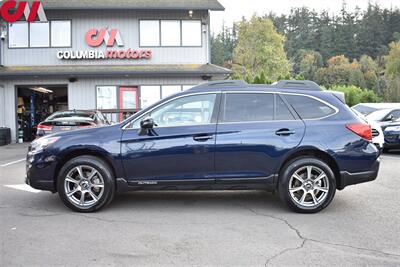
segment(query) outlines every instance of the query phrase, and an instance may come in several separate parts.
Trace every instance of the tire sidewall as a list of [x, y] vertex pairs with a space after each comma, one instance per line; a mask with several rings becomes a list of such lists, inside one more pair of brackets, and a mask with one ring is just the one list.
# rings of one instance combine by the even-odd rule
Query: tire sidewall
[[[336, 190], [336, 182], [334, 174], [328, 164], [319, 159], [310, 157], [301, 157], [293, 160], [286, 164], [282, 171], [280, 175], [278, 189], [281, 200], [287, 204], [289, 208], [297, 212], [302, 213], [314, 213], [320, 211], [325, 208], [330, 204], [334, 197]], [[290, 194], [289, 189], [289, 182], [291, 177], [295, 171], [302, 167], [311, 165], [319, 168], [324, 171], [328, 178], [329, 184], [329, 189], [328, 194], [325, 200], [321, 203], [316, 206], [312, 207], [308, 207], [302, 206], [293, 200]]]
[[[111, 171], [108, 165], [102, 160], [98, 158], [90, 156], [79, 156], [81, 157], [74, 158], [64, 164], [59, 173], [57, 180], [57, 190], [61, 199], [65, 205], [75, 211], [82, 212], [92, 212], [97, 210], [110, 203], [114, 196], [115, 192], [115, 182]], [[87, 207], [80, 207], [70, 202], [65, 192], [64, 183], [65, 179], [70, 170], [80, 165], [86, 165], [94, 168], [102, 175], [104, 182], [104, 191], [101, 197], [94, 205]]]

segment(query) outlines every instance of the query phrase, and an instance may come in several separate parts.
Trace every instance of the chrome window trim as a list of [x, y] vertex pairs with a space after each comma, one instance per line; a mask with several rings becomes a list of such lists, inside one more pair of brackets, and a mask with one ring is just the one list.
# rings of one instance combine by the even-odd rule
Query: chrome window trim
[[[183, 95], [175, 97], [165, 102], [163, 102], [149, 110], [145, 113], [141, 115], [136, 119], [128, 122], [121, 128], [124, 130], [137, 130], [137, 128], [127, 128], [128, 125], [143, 117], [143, 116], [157, 108], [172, 101], [183, 97], [190, 96], [208, 94], [216, 94], [239, 93], [248, 93], [269, 94], [294, 95], [308, 97], [318, 101], [326, 105], [334, 110], [335, 112], [326, 116], [316, 118], [308, 119], [302, 119], [299, 115], [300, 120], [307, 121], [312, 121], [324, 119], [335, 115], [339, 113], [339, 109], [327, 102], [317, 97], [309, 95], [298, 93], [277, 92], [271, 91], [261, 91], [263, 92], [257, 91], [247, 90], [245, 91], [221, 91], [205, 92], [201, 92]], [[194, 124], [178, 126], [167, 126], [170, 127], [194, 126], [204, 125], [225, 124], [251, 123], [269, 122], [290, 121], [299, 121], [296, 119], [291, 120], [277, 120], [257, 121], [235, 122], [222, 122], [203, 124]], [[161, 126], [157, 128], [166, 128], [166, 126]]]
[[[327, 102], [317, 97], [309, 95], [298, 93], [277, 92], [271, 91], [263, 91], [265, 92], [247, 90], [245, 91], [225, 91], [221, 92], [224, 94], [229, 93], [252, 93], [267, 94], [271, 94], [294, 95], [303, 96], [311, 98], [316, 100], [326, 105], [334, 110], [335, 112], [326, 116], [310, 119], [303, 119], [298, 115], [299, 119], [303, 121], [307, 121], [320, 120], [332, 116], [336, 115], [339, 111], [339, 109]], [[294, 120], [274, 120], [258, 121], [238, 122], [216, 122], [219, 124], [224, 124], [243, 123], [255, 123], [266, 122], [287, 121], [297, 121], [297, 119], [292, 119]]]
[[[138, 130], [138, 128], [127, 128], [129, 124], [134, 123], [150, 112], [151, 112], [159, 107], [177, 99], [185, 97], [200, 95], [212, 94], [217, 95], [221, 93], [221, 91], [215, 91], [213, 92], [201, 92], [189, 94], [180, 95], [170, 99], [167, 101], [163, 101], [156, 106], [150, 109], [144, 113], [139, 116], [139, 117], [128, 122], [124, 125], [122, 127], [123, 130]], [[157, 126], [157, 128], [161, 128], [180, 127], [191, 126], [210, 125], [215, 125], [218, 123], [205, 123], [201, 124], [191, 124], [187, 125], [167, 126]]]

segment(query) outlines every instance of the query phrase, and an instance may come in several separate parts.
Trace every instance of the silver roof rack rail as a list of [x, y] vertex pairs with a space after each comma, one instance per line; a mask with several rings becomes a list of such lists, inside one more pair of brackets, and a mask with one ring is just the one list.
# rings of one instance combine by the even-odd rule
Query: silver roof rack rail
[[277, 82], [276, 82], [271, 85], [271, 87], [274, 87], [284, 89], [296, 89], [314, 91], [322, 91], [322, 88], [316, 83], [312, 81], [306, 80], [281, 80]]
[[190, 89], [201, 88], [205, 88], [222, 87], [237, 87], [248, 86], [248, 85], [245, 81], [239, 80], [224, 80], [222, 81], [214, 81], [201, 84], [200, 84]]

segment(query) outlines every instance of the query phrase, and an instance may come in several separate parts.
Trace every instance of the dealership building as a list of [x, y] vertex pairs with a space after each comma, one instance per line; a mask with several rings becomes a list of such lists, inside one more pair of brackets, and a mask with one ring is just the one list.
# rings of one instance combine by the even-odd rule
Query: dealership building
[[8, 23], [4, 21], [0, 23], [0, 126], [11, 128], [13, 141], [30, 141], [34, 136], [35, 126], [53, 112], [61, 110], [74, 109], [78, 110], [97, 109], [102, 111], [110, 120], [115, 122], [167, 96], [187, 89], [195, 85], [209, 80], [224, 79], [230, 74], [229, 70], [210, 63], [210, 11], [223, 11], [223, 6], [216, 0], [159, 0], [155, 1], [133, 0], [85, 0], [44, 0], [38, 9], [33, 7], [32, 1], [27, 1], [31, 12], [36, 12], [35, 21], [29, 22], [27, 11], [17, 21]]

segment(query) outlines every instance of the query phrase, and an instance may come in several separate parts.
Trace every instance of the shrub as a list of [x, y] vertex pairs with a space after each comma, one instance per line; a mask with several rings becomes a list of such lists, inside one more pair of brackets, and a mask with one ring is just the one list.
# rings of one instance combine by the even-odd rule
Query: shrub
[[380, 102], [380, 98], [371, 90], [363, 89], [356, 86], [350, 85], [351, 86], [335, 85], [329, 88], [329, 90], [343, 92], [345, 95], [346, 103], [350, 106], [357, 105], [355, 104], [362, 103], [371, 103]]

